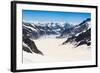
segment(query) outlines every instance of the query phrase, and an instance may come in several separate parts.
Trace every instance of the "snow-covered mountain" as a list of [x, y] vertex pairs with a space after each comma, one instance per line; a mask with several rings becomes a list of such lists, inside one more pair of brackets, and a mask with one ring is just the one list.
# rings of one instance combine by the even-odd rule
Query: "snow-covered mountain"
[[[34, 39], [38, 38], [38, 29], [34, 26], [28, 23], [23, 23], [22, 27], [23, 31], [23, 36], [26, 36], [30, 38], [36, 38]], [[34, 35], [35, 35], [35, 36], [34, 37]]]
[[63, 31], [60, 36], [61, 37], [68, 37], [72, 36], [77, 35], [82, 32], [86, 31], [87, 29], [91, 28], [91, 22], [90, 24], [91, 20], [92, 19], [88, 18], [79, 24], [70, 28], [63, 30]]
[[62, 32], [66, 29], [68, 29], [72, 27], [73, 25], [66, 23], [60, 24], [62, 23], [53, 23], [55, 22], [48, 23], [42, 24], [44, 23], [33, 24], [35, 23], [27, 23], [23, 22], [23, 35], [25, 33], [26, 34], [30, 37], [34, 39], [36, 39], [40, 37], [45, 35], [50, 36], [51, 35], [55, 35], [55, 37], [58, 36], [60, 36]]
[[83, 22], [78, 25], [77, 25], [71, 29], [70, 28], [70, 33], [68, 34], [67, 32], [67, 34], [71, 36], [69, 37], [68, 38], [65, 42], [64, 40], [63, 44], [69, 43], [67, 42], [74, 43], [76, 47], [81, 46], [79, 45], [87, 44], [87, 46], [90, 46], [91, 44], [91, 22], [90, 24], [91, 19], [89, 18], [83, 21]]

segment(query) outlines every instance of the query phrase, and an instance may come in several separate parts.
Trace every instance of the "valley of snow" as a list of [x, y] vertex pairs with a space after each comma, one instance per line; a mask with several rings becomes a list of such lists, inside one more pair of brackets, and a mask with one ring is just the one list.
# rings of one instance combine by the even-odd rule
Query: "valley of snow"
[[51, 62], [61, 62], [74, 61], [78, 61], [91, 60], [92, 56], [91, 54], [91, 50], [90, 46], [85, 45], [81, 45], [81, 46], [74, 48], [76, 47], [72, 44], [68, 43], [64, 45], [62, 45], [62, 41], [63, 42], [67, 39], [65, 38], [60, 39], [52, 38], [47, 38], [43, 39], [45, 38], [41, 38], [33, 41], [35, 42], [35, 43], [37, 47], [44, 55], [37, 54], [33, 53], [29, 53], [25, 51], [23, 51], [23, 63], [27, 64], [32, 63], [36, 63]]

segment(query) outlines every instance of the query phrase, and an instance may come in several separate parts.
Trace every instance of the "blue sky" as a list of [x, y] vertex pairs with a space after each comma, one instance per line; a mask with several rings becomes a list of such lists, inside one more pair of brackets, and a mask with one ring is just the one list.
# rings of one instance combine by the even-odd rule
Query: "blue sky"
[[91, 13], [84, 13], [80, 12], [82, 13], [76, 12], [62, 12], [50, 11], [46, 11], [32, 10], [22, 10], [22, 15], [23, 19], [21, 20], [29, 22], [37, 21], [42, 22], [48, 21], [46, 22], [55, 22], [56, 21], [61, 22], [65, 22], [76, 25], [77, 24], [81, 23], [82, 21], [88, 18], [91, 18]]

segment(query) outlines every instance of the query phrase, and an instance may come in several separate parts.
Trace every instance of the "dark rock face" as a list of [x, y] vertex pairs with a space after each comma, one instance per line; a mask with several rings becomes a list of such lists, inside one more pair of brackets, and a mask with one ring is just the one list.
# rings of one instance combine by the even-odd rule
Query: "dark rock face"
[[[27, 45], [32, 51], [33, 52], [37, 54], [39, 54], [43, 55], [43, 53], [39, 50], [38, 49], [35, 43], [33, 43], [35, 42], [28, 38], [23, 38], [23, 41], [26, 45], [27, 43]], [[24, 47], [23, 47], [25, 51], [29, 52], [28, 48]], [[28, 50], [25, 50], [26, 49]], [[30, 52], [31, 52], [31, 51], [30, 50]]]
[[32, 51], [30, 50], [31, 49], [23, 45], [22, 48], [23, 46], [23, 50], [29, 53], [32, 53]]
[[69, 38], [64, 42], [62, 43], [63, 45], [69, 42], [72, 43], [76, 37], [74, 36], [73, 36]]
[[81, 33], [77, 36], [73, 36], [69, 38], [64, 42], [62, 43], [63, 45], [69, 42], [71, 43], [74, 42], [76, 43], [76, 47], [80, 46], [81, 45], [86, 44], [88, 46], [92, 45], [91, 44], [90, 40], [91, 42], [91, 29], [89, 29], [86, 31]]
[[75, 40], [77, 42], [82, 41], [80, 40], [85, 40], [90, 41], [91, 39], [91, 29], [89, 29], [85, 32], [81, 32], [83, 33], [79, 34]]
[[88, 46], [92, 45], [91, 44], [91, 42], [83, 41], [80, 42], [80, 43], [75, 46], [78, 47], [78, 46], [86, 44]]

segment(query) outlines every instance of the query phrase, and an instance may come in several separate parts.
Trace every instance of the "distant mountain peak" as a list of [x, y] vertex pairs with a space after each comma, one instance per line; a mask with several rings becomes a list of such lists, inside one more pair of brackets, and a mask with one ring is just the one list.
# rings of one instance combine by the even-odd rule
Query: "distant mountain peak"
[[91, 21], [91, 18], [87, 18], [87, 19], [80, 23], [79, 25], [81, 25], [87, 22]]

